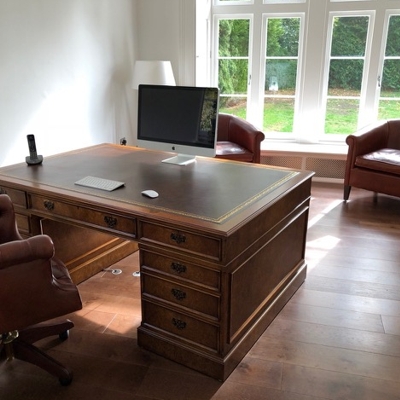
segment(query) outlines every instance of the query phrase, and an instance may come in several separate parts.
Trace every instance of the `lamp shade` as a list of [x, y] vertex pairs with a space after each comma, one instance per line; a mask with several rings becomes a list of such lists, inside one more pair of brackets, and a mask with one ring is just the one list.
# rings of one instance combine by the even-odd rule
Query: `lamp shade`
[[135, 62], [133, 77], [133, 88], [137, 90], [139, 84], [171, 85], [171, 86], [176, 85], [173, 73], [172, 66], [170, 61], [142, 61], [140, 60]]

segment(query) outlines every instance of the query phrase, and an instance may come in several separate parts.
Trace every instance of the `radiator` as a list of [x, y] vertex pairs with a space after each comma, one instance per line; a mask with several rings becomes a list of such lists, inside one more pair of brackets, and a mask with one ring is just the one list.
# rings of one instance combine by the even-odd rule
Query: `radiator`
[[263, 151], [261, 157], [261, 164], [271, 165], [293, 169], [307, 170], [316, 172], [315, 173], [313, 180], [317, 181], [342, 183], [344, 178], [346, 160], [345, 155], [337, 154], [332, 154], [316, 155], [311, 153], [307, 153], [292, 155], [289, 151], [286, 155], [280, 151], [278, 155], [271, 152], [267, 152]]

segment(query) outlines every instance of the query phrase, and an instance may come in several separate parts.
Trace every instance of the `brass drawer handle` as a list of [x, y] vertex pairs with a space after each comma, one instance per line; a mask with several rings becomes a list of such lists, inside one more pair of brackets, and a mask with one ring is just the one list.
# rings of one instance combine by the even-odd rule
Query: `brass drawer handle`
[[105, 216], [104, 219], [105, 222], [109, 228], [115, 228], [117, 225], [117, 218], [112, 217], [108, 216]]
[[170, 238], [178, 244], [184, 243], [186, 240], [186, 239], [185, 235], [178, 233], [171, 233]]
[[47, 200], [46, 199], [43, 203], [46, 210], [47, 209], [49, 211], [53, 211], [55, 206], [54, 203], [54, 202]]
[[171, 269], [175, 271], [175, 272], [179, 274], [184, 273], [186, 272], [187, 268], [185, 265], [178, 263], [173, 262], [171, 265]]
[[183, 321], [175, 318], [173, 318], [172, 321], [173, 324], [177, 329], [182, 330], [186, 328], [186, 322]]
[[184, 300], [186, 298], [186, 294], [185, 292], [178, 289], [172, 289], [171, 292], [176, 299], [180, 301]]

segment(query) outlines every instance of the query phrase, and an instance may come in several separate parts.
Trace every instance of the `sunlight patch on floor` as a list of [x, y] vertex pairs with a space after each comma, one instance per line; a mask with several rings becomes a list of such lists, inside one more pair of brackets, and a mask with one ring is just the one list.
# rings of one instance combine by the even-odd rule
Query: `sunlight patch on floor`
[[308, 221], [308, 228], [312, 227], [314, 225], [319, 221], [326, 215], [339, 205], [343, 203], [343, 200], [341, 200], [337, 199], [339, 200], [334, 200], [324, 209], [323, 210]]
[[308, 272], [315, 268], [326, 255], [329, 251], [336, 247], [340, 241], [340, 238], [330, 235], [326, 235], [320, 238], [307, 242], [307, 252]]

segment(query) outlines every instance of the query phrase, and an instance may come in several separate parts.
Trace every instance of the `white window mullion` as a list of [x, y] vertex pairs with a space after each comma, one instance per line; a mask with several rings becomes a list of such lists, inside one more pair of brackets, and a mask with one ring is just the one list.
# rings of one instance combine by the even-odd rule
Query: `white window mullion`
[[250, 73], [249, 76], [248, 99], [247, 119], [256, 126], [262, 129], [262, 94], [259, 87], [263, 85], [260, 81], [260, 69], [262, 68], [263, 60], [261, 56], [260, 46], [261, 46], [263, 36], [262, 21], [261, 15], [254, 15], [252, 19], [251, 31], [250, 52], [251, 56], [250, 58], [249, 69]]
[[360, 128], [372, 122], [376, 119], [377, 113], [376, 101], [375, 101], [377, 94], [377, 68], [379, 68], [379, 55], [375, 60], [373, 53], [378, 50], [380, 47], [377, 42], [375, 46], [373, 42], [378, 32], [382, 33], [382, 25], [376, 25], [376, 11], [370, 11], [370, 20], [367, 41], [363, 79], [361, 94], [357, 128]]

